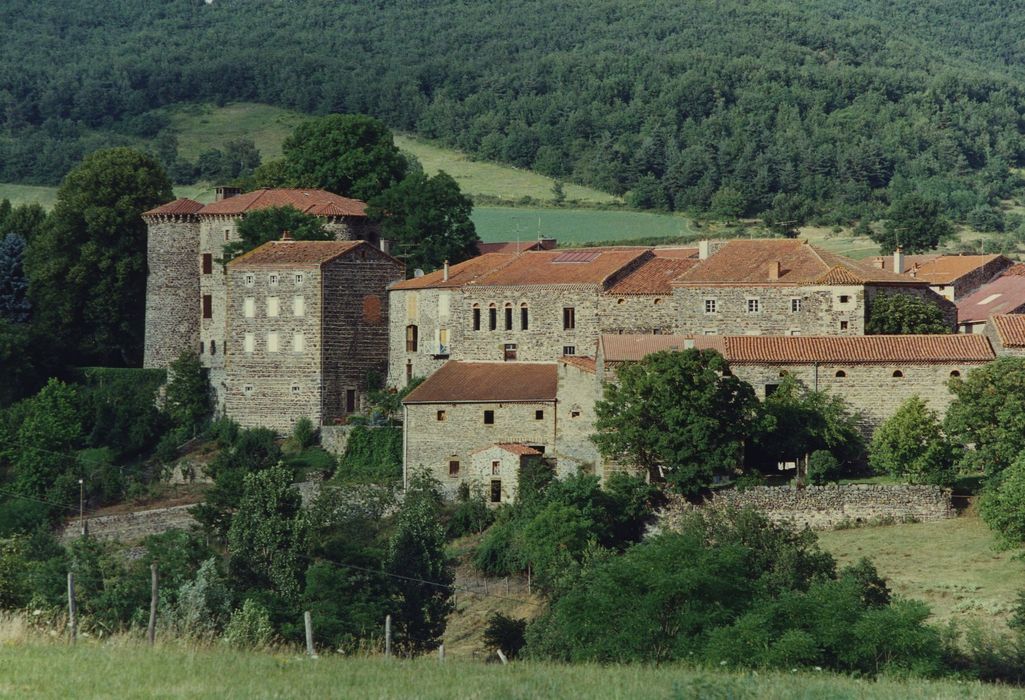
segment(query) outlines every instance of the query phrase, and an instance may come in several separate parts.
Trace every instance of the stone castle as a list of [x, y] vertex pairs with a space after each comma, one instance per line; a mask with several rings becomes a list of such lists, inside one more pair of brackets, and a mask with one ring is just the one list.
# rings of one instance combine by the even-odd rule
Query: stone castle
[[[362, 202], [315, 190], [260, 190], [245, 194], [226, 190], [210, 205], [180, 199], [148, 212], [150, 273], [147, 291], [145, 366], [165, 367], [186, 348], [198, 352], [209, 372], [220, 410], [245, 426], [265, 425], [285, 434], [300, 416], [323, 426], [344, 423], [363, 408], [370, 377], [387, 377], [388, 386], [401, 390], [416, 377], [426, 379], [404, 399], [404, 470], [429, 469], [451, 494], [462, 484], [478, 484], [493, 503], [514, 500], [520, 466], [541, 459], [562, 475], [582, 470], [602, 476], [630, 465], [605, 464], [593, 445], [594, 407], [618, 366], [659, 350], [698, 347], [718, 350], [763, 398], [789, 374], [808, 386], [840, 394], [861, 417], [866, 434], [914, 394], [942, 413], [951, 400], [946, 382], [1001, 354], [1025, 353], [1025, 325], [1012, 316], [994, 316], [978, 334], [937, 336], [866, 336], [865, 323], [879, 295], [914, 295], [938, 306], [952, 329], [958, 324], [956, 302], [1012, 263], [1001, 256], [952, 256], [907, 265], [903, 255], [855, 261], [794, 239], [706, 241], [695, 247], [620, 247], [560, 249], [550, 245], [497, 247], [467, 261], [406, 279], [403, 264], [380, 250], [375, 229], [367, 223]], [[274, 241], [222, 265], [223, 244], [238, 239], [237, 224], [249, 211], [283, 204], [323, 217], [338, 239], [324, 242]]]

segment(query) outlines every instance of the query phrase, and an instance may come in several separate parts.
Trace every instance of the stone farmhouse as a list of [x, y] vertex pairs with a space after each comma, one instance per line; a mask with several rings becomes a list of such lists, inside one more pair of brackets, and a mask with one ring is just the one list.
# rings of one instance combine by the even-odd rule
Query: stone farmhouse
[[1025, 356], [1025, 314], [996, 314], [989, 318], [985, 326], [984, 332], [998, 356], [1008, 356], [1021, 357]]
[[1004, 270], [993, 279], [957, 302], [958, 320], [958, 330], [962, 333], [984, 333], [990, 316], [995, 315], [1025, 313], [1025, 264], [1016, 264]]
[[988, 282], [1015, 263], [1001, 254], [977, 255], [943, 255], [937, 254], [903, 255], [898, 250], [895, 255], [890, 257], [879, 256], [873, 259], [873, 265], [882, 269], [929, 282], [931, 290], [955, 303]]
[[404, 277], [404, 265], [365, 241], [297, 241], [286, 239], [267, 243], [231, 261], [227, 266], [227, 301], [224, 351], [226, 375], [225, 412], [246, 427], [264, 426], [288, 433], [299, 417], [309, 417], [315, 425], [338, 423], [362, 409], [369, 376], [385, 377], [387, 369], [388, 322], [387, 286]]

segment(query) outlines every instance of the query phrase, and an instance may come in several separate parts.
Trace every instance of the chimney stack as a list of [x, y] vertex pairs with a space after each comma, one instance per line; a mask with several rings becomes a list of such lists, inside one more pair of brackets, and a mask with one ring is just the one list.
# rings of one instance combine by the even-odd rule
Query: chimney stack
[[893, 272], [899, 274], [904, 274], [904, 256], [900, 247], [899, 246], [894, 250], [893, 257]]
[[878, 256], [874, 258], [874, 267], [881, 269], [885, 269], [885, 261], [882, 256]]
[[444, 261], [443, 272], [443, 281], [449, 281], [449, 263], [447, 259]]
[[709, 240], [701, 240], [698, 244], [698, 249], [699, 253], [698, 256], [699, 260], [705, 260], [709, 257], [710, 251]]
[[293, 239], [290, 231], [288, 230], [284, 230], [281, 237], [280, 241], [292, 241], [295, 239]]
[[769, 261], [768, 268], [768, 279], [771, 281], [778, 281], [780, 274], [780, 264], [779, 260]]
[[221, 201], [242, 194], [242, 188], [230, 186], [217, 186], [215, 189], [215, 201]]
[[379, 239], [379, 247], [380, 251], [386, 254], [390, 254], [390, 241], [386, 239]]

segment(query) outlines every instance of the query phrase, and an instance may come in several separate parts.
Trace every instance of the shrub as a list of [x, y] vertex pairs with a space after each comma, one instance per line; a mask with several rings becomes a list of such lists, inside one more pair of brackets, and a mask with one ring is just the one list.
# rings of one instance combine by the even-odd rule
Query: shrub
[[1015, 546], [1025, 543], [1025, 453], [1000, 474], [996, 481], [987, 486], [980, 500], [979, 511], [983, 519], [998, 535], [1005, 544]]
[[487, 504], [483, 490], [479, 484], [475, 484], [472, 490], [467, 484], [461, 484], [459, 492], [458, 502], [449, 520], [447, 528], [447, 537], [452, 538], [474, 533], [481, 533], [495, 521], [495, 513]]
[[269, 647], [273, 640], [274, 632], [267, 609], [262, 606], [254, 600], [246, 599], [241, 607], [233, 612], [225, 629], [223, 639], [228, 645], [240, 649], [256, 649]]
[[839, 462], [833, 454], [827, 450], [817, 450], [808, 457], [807, 472], [807, 479], [812, 484], [820, 485], [835, 480], [840, 476], [841, 466]]
[[906, 479], [912, 483], [951, 485], [956, 477], [953, 449], [943, 432], [941, 423], [937, 413], [928, 408], [921, 398], [914, 396], [905, 401], [875, 432], [870, 445], [869, 461], [873, 469]]
[[501, 651], [510, 659], [516, 658], [526, 643], [525, 634], [527, 624], [526, 620], [511, 618], [499, 612], [493, 612], [488, 619], [484, 634], [484, 643], [488, 648]]
[[374, 428], [363, 426], [355, 426], [350, 434], [345, 453], [339, 461], [337, 478], [342, 481], [385, 483], [393, 483], [402, 479], [402, 432], [401, 428], [387, 427]]
[[216, 558], [210, 558], [202, 563], [194, 579], [181, 585], [177, 593], [177, 605], [173, 608], [172, 619], [174, 624], [181, 633], [198, 638], [212, 638], [223, 628], [230, 615], [230, 592], [217, 567]]

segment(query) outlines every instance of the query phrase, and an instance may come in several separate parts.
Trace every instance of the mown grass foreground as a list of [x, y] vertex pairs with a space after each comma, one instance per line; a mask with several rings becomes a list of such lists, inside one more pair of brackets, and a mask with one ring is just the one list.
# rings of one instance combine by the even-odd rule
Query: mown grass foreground
[[447, 662], [440, 665], [433, 657], [413, 661], [326, 656], [313, 660], [302, 656], [235, 652], [217, 648], [192, 650], [175, 646], [149, 648], [133, 643], [81, 643], [75, 647], [30, 642], [0, 646], [0, 696], [24, 698], [302, 698], [755, 698], [764, 699], [803, 698], [1020, 698], [1020, 690], [956, 681], [859, 680], [825, 673], [735, 673], [635, 666], [559, 666], [531, 663], [492, 664]]

